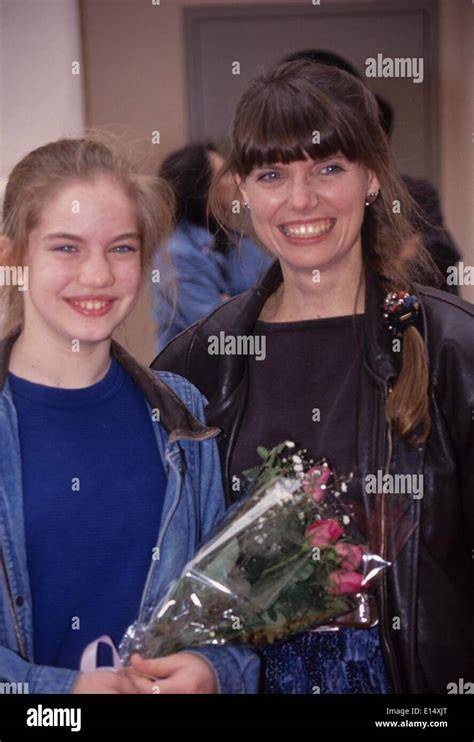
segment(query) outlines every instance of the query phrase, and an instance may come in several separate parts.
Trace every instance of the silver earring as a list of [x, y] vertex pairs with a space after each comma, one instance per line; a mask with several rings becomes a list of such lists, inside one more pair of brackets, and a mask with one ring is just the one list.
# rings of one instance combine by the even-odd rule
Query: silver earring
[[369, 206], [370, 205], [376, 200], [379, 194], [379, 190], [375, 192], [369, 192], [366, 197], [365, 206]]
[[249, 206], [248, 202], [244, 201], [243, 204], [245, 208], [249, 211], [250, 211], [250, 204]]

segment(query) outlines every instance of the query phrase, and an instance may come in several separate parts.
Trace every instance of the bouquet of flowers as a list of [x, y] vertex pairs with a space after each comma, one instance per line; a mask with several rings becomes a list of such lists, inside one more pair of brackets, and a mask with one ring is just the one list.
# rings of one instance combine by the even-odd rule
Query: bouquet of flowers
[[338, 482], [326, 460], [315, 463], [292, 442], [287, 441], [270, 450], [258, 448], [263, 465], [245, 473], [251, 494], [238, 502], [227, 514], [216, 531], [185, 567], [180, 578], [172, 584], [146, 624], [135, 623], [128, 630], [120, 646], [122, 662], [127, 663], [132, 653], [138, 652], [148, 659], [203, 645], [220, 645], [231, 642], [259, 646], [275, 642], [325, 623], [354, 609], [357, 595], [368, 590], [389, 562], [370, 552], [356, 527], [353, 507], [345, 496], [348, 480]]

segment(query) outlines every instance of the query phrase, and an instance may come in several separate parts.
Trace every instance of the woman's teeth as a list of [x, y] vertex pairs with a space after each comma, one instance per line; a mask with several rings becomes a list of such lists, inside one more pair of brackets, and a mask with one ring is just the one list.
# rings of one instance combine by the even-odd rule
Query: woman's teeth
[[330, 219], [328, 220], [298, 225], [282, 225], [281, 229], [287, 236], [294, 237], [300, 237], [304, 238], [318, 236], [327, 232], [332, 228], [334, 221]]

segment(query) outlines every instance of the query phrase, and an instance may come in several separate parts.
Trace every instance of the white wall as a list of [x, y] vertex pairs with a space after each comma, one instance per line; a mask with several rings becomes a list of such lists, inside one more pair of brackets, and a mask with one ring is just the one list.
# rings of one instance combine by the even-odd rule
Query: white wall
[[2, 193], [9, 172], [20, 158], [36, 147], [63, 136], [76, 136], [82, 132], [84, 125], [83, 87], [83, 68], [78, 76], [72, 73], [72, 63], [78, 60], [81, 64], [81, 43], [78, 0], [0, 0], [0, 186]]

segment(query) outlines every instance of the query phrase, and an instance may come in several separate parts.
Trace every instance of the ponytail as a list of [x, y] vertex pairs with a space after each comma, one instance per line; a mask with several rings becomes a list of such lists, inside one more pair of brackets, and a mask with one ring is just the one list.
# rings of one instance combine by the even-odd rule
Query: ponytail
[[431, 427], [428, 397], [428, 385], [429, 379], [428, 366], [423, 338], [418, 330], [413, 326], [406, 329], [403, 336], [403, 357], [401, 370], [387, 402], [386, 415], [389, 423], [396, 431], [401, 439], [407, 439], [414, 444], [424, 443], [428, 437]]

